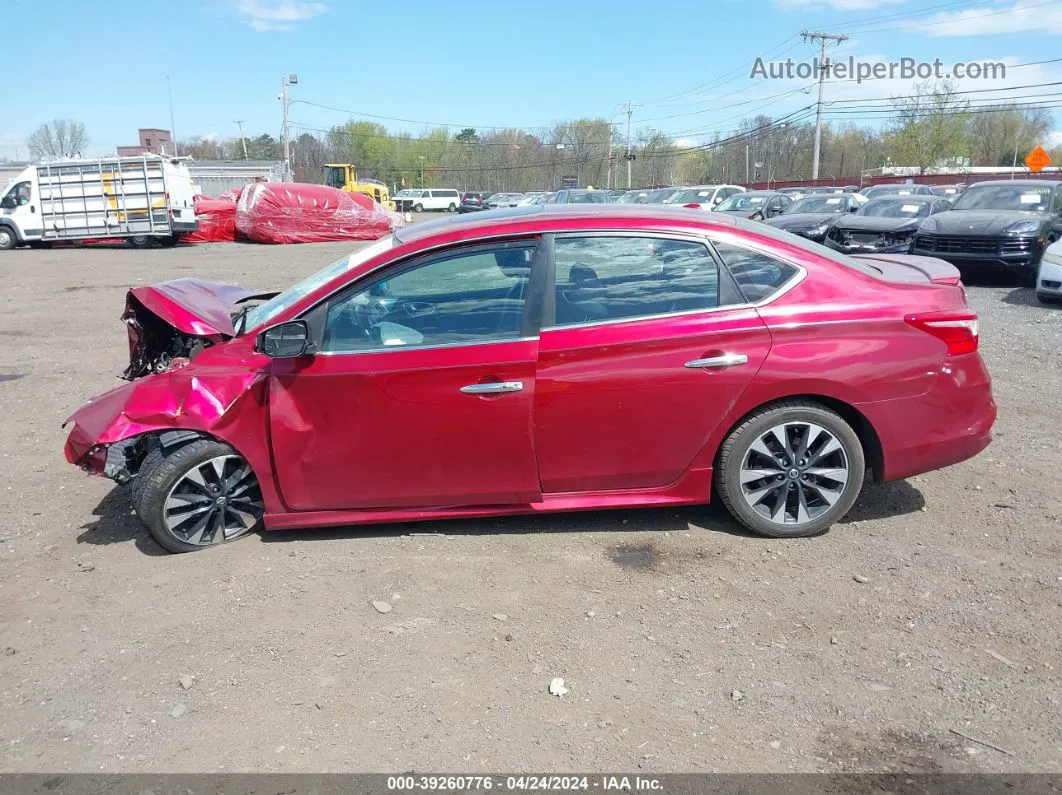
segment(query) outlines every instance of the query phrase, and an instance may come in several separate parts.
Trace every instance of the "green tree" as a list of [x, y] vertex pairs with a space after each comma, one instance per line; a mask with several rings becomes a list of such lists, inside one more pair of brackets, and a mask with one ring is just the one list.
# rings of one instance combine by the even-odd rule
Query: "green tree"
[[891, 131], [885, 136], [890, 155], [896, 165], [916, 166], [921, 174], [935, 167], [968, 155], [970, 142], [968, 131], [970, 118], [968, 101], [957, 94], [953, 84], [947, 80], [934, 83], [928, 81], [914, 85], [913, 95], [894, 98], [892, 104], [896, 114]]

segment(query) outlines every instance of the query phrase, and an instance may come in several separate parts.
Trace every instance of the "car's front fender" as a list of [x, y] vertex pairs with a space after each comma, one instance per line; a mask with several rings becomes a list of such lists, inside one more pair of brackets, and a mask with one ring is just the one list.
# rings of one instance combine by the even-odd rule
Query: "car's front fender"
[[268, 375], [266, 371], [221, 371], [190, 366], [138, 379], [118, 387], [97, 397], [75, 412], [63, 425], [72, 424], [64, 450], [66, 459], [92, 473], [103, 474], [107, 449], [110, 445], [145, 434], [173, 430], [190, 430], [208, 435], [228, 444], [246, 459], [258, 476], [269, 511], [279, 508], [272, 470], [267, 431]]

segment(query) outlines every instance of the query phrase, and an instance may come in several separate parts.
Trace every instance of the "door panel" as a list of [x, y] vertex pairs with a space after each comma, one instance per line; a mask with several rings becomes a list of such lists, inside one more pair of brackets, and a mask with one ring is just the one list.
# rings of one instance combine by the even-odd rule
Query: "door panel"
[[[718, 423], [732, 407], [764, 361], [770, 348], [770, 334], [754, 310], [746, 308], [606, 325], [543, 330], [541, 339], [534, 411], [536, 450], [543, 493], [659, 487], [675, 481], [685, 472]], [[747, 357], [747, 362], [723, 368], [690, 368], [685, 363], [734, 353]]]
[[[294, 510], [311, 510], [524, 503], [540, 500], [531, 425], [538, 341], [522, 339], [488, 344], [316, 356], [306, 364], [295, 360], [275, 360], [270, 389], [270, 431], [277, 475], [285, 503]], [[494, 382], [520, 382], [520, 390], [481, 394], [461, 392], [467, 386]]]

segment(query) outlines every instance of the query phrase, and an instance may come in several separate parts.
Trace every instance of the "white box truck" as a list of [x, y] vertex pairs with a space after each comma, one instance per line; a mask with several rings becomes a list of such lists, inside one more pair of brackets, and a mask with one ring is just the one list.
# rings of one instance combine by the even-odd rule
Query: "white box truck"
[[164, 245], [176, 245], [181, 234], [197, 230], [192, 183], [187, 166], [178, 159], [147, 155], [146, 156], [63, 160], [29, 166], [15, 177], [0, 197], [0, 250], [26, 245], [39, 248], [60, 241], [123, 238], [135, 246], [145, 246], [156, 240]]

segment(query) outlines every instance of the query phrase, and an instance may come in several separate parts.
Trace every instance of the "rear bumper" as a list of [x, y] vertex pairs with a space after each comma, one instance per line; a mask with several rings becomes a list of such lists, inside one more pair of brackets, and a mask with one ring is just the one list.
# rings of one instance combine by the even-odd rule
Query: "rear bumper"
[[875, 428], [882, 444], [884, 461], [883, 481], [900, 479], [952, 465], [975, 456], [990, 444], [992, 427], [998, 411], [991, 391], [991, 379], [978, 352], [949, 358], [938, 372], [933, 386], [928, 392], [915, 397], [860, 404], [856, 406]]
[[176, 234], [185, 234], [195, 232], [199, 230], [199, 220], [188, 222], [173, 220], [171, 222], [171, 229]]

